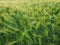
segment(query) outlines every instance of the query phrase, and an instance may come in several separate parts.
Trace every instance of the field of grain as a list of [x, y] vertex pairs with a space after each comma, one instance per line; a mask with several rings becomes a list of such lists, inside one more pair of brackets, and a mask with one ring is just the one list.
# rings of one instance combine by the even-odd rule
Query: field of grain
[[16, 1], [12, 0], [0, 0], [0, 45], [60, 45], [60, 1], [58, 0], [57, 1], [53, 0], [48, 0], [50, 1], [44, 0], [46, 1], [38, 0], [18, 0], [20, 1], [14, 0]]

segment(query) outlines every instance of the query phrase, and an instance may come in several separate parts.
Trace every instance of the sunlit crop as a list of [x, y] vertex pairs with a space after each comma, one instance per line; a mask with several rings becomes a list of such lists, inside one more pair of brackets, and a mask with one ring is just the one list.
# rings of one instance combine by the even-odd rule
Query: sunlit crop
[[13, 2], [15, 3], [9, 2], [11, 3], [6, 2], [8, 3], [2, 3], [1, 1], [0, 6], [0, 45], [60, 45], [60, 2], [52, 2], [54, 1], [50, 2], [45, 2], [47, 1], [43, 2], [40, 2], [36, 0], [35, 2], [31, 0], [28, 4], [28, 2], [23, 3]]

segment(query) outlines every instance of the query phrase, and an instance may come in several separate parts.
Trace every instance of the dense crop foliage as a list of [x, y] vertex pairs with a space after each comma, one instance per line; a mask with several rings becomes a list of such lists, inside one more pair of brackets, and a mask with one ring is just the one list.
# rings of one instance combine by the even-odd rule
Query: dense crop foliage
[[38, 3], [34, 3], [30, 4], [31, 5], [25, 4], [25, 5], [20, 7], [20, 4], [18, 10], [15, 6], [14, 8], [11, 6], [5, 6], [7, 7], [4, 6], [0, 7], [0, 45], [60, 45], [60, 3], [59, 2], [55, 3], [57, 2], [53, 3], [55, 2], [50, 3], [52, 2], [47, 3], [49, 2], [45, 3], [40, 3], [42, 4]]

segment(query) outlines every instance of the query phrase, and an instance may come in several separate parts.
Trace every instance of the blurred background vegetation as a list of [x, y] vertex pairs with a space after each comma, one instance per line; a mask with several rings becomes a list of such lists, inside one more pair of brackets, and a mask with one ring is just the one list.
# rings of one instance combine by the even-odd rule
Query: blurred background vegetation
[[58, 0], [57, 1], [53, 0], [48, 0], [50, 1], [44, 0], [45, 1], [41, 0], [17, 0], [19, 1], [15, 0], [0, 0], [0, 45], [60, 45], [60, 1]]

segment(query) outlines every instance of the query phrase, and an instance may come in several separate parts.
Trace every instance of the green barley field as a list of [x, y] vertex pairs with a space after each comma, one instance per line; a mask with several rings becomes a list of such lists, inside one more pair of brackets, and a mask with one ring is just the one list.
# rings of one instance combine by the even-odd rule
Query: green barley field
[[0, 45], [60, 45], [60, 1], [58, 0], [57, 1], [55, 0], [56, 1], [52, 0], [44, 0], [46, 1], [40, 0], [0, 0]]

